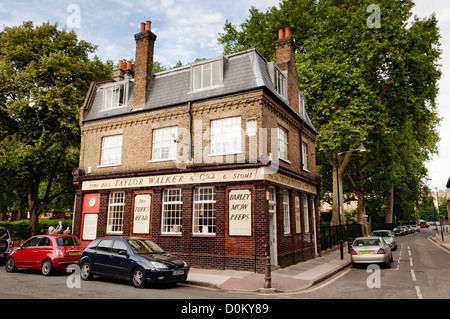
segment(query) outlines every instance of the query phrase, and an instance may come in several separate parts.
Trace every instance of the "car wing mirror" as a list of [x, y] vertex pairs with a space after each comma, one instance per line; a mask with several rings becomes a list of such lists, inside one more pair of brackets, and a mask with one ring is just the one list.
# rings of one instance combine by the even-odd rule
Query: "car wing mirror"
[[120, 255], [127, 256], [128, 258], [129, 255], [127, 250], [121, 250], [117, 253]]

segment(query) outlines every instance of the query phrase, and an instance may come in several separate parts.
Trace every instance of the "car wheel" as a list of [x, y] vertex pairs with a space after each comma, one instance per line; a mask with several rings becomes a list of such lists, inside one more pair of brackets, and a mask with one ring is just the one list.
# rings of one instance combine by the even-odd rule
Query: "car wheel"
[[51, 260], [47, 259], [42, 263], [41, 268], [41, 273], [45, 276], [47, 276], [51, 274], [53, 270], [53, 265]]
[[132, 272], [131, 277], [131, 281], [134, 287], [139, 288], [141, 288], [145, 286], [146, 282], [146, 278], [144, 269], [140, 267], [136, 267]]
[[85, 262], [81, 264], [80, 271], [81, 279], [85, 280], [89, 280], [92, 279], [93, 276], [92, 271], [92, 267], [90, 263], [89, 262]]
[[13, 257], [11, 257], [6, 261], [5, 268], [7, 272], [13, 272], [17, 270], [15, 263], [15, 261]]

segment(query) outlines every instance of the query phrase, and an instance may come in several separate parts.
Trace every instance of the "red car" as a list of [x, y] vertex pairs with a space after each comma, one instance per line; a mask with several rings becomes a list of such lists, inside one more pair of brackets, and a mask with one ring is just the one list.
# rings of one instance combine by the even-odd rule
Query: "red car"
[[55, 269], [60, 269], [67, 268], [68, 265], [78, 263], [81, 255], [82, 246], [78, 238], [72, 235], [38, 235], [32, 237], [19, 247], [10, 252], [6, 259], [5, 268], [8, 273], [14, 271], [18, 268], [39, 269], [43, 275], [49, 275]]

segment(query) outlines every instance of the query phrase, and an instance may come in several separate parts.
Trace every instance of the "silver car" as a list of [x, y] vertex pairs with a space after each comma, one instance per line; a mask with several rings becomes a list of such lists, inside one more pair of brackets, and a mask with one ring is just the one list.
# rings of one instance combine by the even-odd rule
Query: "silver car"
[[382, 237], [385, 241], [390, 247], [392, 251], [394, 251], [398, 248], [397, 247], [395, 240], [394, 233], [390, 230], [376, 230], [372, 232], [371, 236], [376, 237]]
[[351, 251], [351, 261], [353, 266], [356, 266], [358, 264], [366, 264], [379, 263], [384, 265], [389, 269], [393, 260], [391, 249], [382, 237], [359, 237], [354, 240]]

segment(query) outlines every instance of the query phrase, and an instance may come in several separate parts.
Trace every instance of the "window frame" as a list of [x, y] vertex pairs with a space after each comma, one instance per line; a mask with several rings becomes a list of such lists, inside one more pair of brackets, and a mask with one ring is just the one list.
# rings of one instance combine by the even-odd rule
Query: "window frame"
[[[103, 135], [101, 143], [101, 152], [100, 165], [97, 167], [103, 167], [118, 166], [122, 165], [122, 161], [123, 139], [123, 134], [118, 134], [114, 135], [104, 136]], [[107, 145], [106, 141], [109, 139], [117, 138], [120, 137], [120, 143], [115, 142], [115, 144], [111, 146]]]
[[283, 210], [284, 230], [284, 234], [287, 235], [291, 234], [290, 225], [290, 207], [289, 202], [290, 198], [289, 194], [289, 190], [285, 189], [282, 191], [283, 203]]
[[[170, 126], [168, 127], [158, 128], [153, 130], [152, 135], [152, 158], [149, 162], [160, 161], [173, 161], [177, 159], [177, 144], [175, 140], [178, 138], [178, 126]], [[168, 158], [162, 158], [163, 151], [162, 153], [163, 148], [168, 147], [163, 145], [166, 143], [169, 143], [168, 148]], [[158, 137], [158, 132], [162, 133], [161, 138], [163, 138], [159, 141], [154, 140]], [[164, 139], [165, 130], [169, 131], [167, 139]], [[155, 154], [159, 154], [159, 158], [155, 157]], [[162, 145], [158, 148], [154, 145]], [[172, 138], [172, 136], [174, 133], [176, 137]]]
[[191, 71], [191, 91], [195, 91], [213, 88], [220, 86], [223, 82], [223, 59], [220, 59], [198, 64], [192, 66]]
[[[235, 116], [233, 117], [229, 117], [211, 120], [210, 125], [210, 156], [216, 156], [238, 154], [242, 153], [242, 116]], [[239, 122], [227, 124], [226, 121], [235, 119]], [[230, 126], [231, 126], [232, 130], [231, 131], [223, 130]], [[224, 150], [224, 144], [225, 148], [230, 145], [231, 150]], [[219, 125], [216, 126], [214, 125], [220, 121], [221, 123], [220, 127]], [[236, 142], [234, 139], [236, 136]], [[233, 129], [234, 125], [236, 127]]]
[[[102, 88], [103, 92], [102, 93], [103, 95], [102, 108], [104, 111], [122, 107], [127, 105], [127, 103], [129, 92], [129, 80], [123, 82], [119, 82], [108, 85]], [[116, 97], [114, 94], [114, 90], [119, 90], [119, 93]], [[123, 94], [120, 94], [121, 90]]]
[[[181, 188], [167, 188], [163, 190], [162, 199], [161, 222], [161, 234], [172, 235], [181, 235], [182, 227], [182, 217], [183, 207], [182, 196], [182, 192]], [[178, 200], [167, 201], [168, 196], [175, 196], [180, 198]], [[175, 205], [176, 209], [172, 209], [169, 211], [167, 207], [171, 205]], [[178, 223], [174, 223], [168, 224], [167, 221], [169, 220], [174, 220]], [[175, 190], [179, 194], [167, 194]], [[178, 227], [172, 231], [170, 227]], [[170, 213], [176, 216], [166, 216]]]
[[309, 207], [308, 196], [305, 194], [304, 193], [302, 197], [303, 205], [303, 216], [304, 232], [306, 233], [310, 233], [309, 226]]
[[[108, 203], [108, 209], [106, 227], [106, 234], [123, 234], [124, 223], [125, 205], [125, 191], [114, 191], [109, 194]], [[113, 229], [117, 227], [119, 229]]]
[[[203, 186], [194, 188], [193, 195], [193, 212], [192, 231], [193, 235], [208, 235], [212, 236], [216, 235], [216, 194], [214, 186]], [[211, 194], [202, 194], [207, 196], [212, 195], [212, 199], [200, 199], [201, 194], [199, 193], [203, 190], [212, 190]], [[205, 214], [206, 211], [207, 216], [200, 217], [200, 213]], [[206, 224], [200, 225], [200, 221], [201, 219], [204, 223], [206, 220]], [[209, 207], [205, 210], [205, 206], [209, 206], [210, 204], [213, 208]], [[204, 229], [205, 225], [207, 227], [207, 231], [205, 233]], [[200, 205], [202, 206], [201, 211], [200, 210]], [[202, 229], [202, 231], [199, 230]]]
[[308, 163], [308, 144], [304, 141], [302, 141], [302, 145], [301, 149], [302, 153], [301, 152], [302, 160], [302, 170], [309, 172]]
[[284, 73], [284, 72], [279, 69], [275, 65], [274, 70], [274, 86], [275, 90], [279, 95], [285, 99], [287, 99], [287, 77]]
[[[288, 150], [288, 144], [289, 146], [288, 139], [288, 131], [282, 127], [280, 125], [278, 128], [278, 157], [283, 160], [289, 162], [288, 155], [289, 157]], [[282, 148], [286, 149], [283, 152]], [[283, 139], [281, 138], [284, 137]]]

